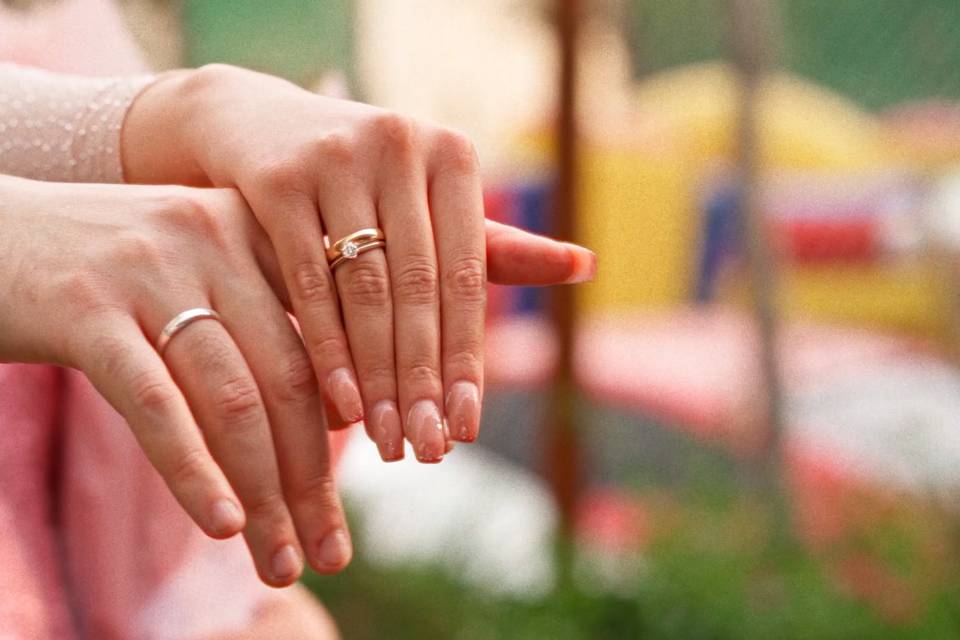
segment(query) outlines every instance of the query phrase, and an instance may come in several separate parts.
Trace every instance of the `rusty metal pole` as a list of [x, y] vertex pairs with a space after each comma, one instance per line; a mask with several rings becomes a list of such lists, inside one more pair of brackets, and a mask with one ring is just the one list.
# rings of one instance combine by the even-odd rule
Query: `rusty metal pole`
[[773, 65], [774, 40], [777, 34], [775, 0], [728, 0], [732, 54], [739, 81], [740, 97], [737, 129], [739, 143], [737, 161], [742, 237], [746, 251], [748, 276], [753, 314], [759, 338], [759, 354], [764, 434], [761, 464], [766, 485], [779, 492], [783, 442], [785, 435], [783, 408], [784, 395], [778, 351], [777, 282], [776, 261], [759, 201], [761, 185], [761, 167], [758, 106], [761, 84]]
[[[576, 391], [572, 358], [575, 318], [574, 291], [569, 287], [557, 287], [551, 291], [550, 317], [559, 343], [559, 358], [550, 389], [544, 427], [546, 476], [560, 511], [563, 538], [567, 538], [572, 531], [574, 514], [581, 486], [582, 468], [575, 418]], [[577, 79], [578, 35], [582, 12], [581, 0], [556, 0], [555, 21], [560, 54], [558, 120], [556, 130], [556, 183], [552, 224], [553, 236], [569, 241], [574, 237], [577, 205], [578, 130], [577, 121]]]

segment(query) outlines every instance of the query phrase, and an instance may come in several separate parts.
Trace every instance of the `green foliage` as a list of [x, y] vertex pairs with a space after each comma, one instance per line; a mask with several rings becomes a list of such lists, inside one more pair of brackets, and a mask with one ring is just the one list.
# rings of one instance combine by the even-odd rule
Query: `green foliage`
[[[944, 640], [960, 636], [960, 592], [954, 583], [933, 589], [919, 610], [898, 623], [879, 613], [875, 607], [846, 593], [830, 570], [792, 537], [778, 538], [771, 534], [777, 512], [768, 500], [730, 496], [723, 491], [698, 499], [683, 491], [684, 500], [663, 511], [662, 519], [671, 521], [643, 552], [632, 587], [611, 593], [600, 588], [596, 572], [576, 571], [577, 579], [557, 587], [548, 597], [526, 601], [494, 596], [470, 587], [438, 567], [412, 566], [390, 569], [366, 564], [361, 557], [341, 577], [308, 577], [307, 582], [337, 617], [347, 640], [450, 638], [461, 640], [515, 639], [594, 640], [636, 638], [650, 640], [746, 640], [776, 638], [780, 640], [907, 639]], [[910, 565], [915, 545], [904, 537], [908, 528], [876, 531], [881, 549], [891, 550], [896, 566]]]
[[187, 0], [184, 5], [184, 18], [188, 63], [192, 66], [213, 62], [225, 62], [269, 72], [303, 84], [314, 82], [323, 70], [335, 68], [347, 71], [351, 69], [352, 45], [351, 0], [273, 0], [266, 2], [255, 0]]
[[[780, 49], [783, 65], [790, 70], [840, 92], [868, 107], [881, 108], [907, 100], [932, 96], [960, 98], [960, 76], [955, 72], [960, 65], [960, 3], [955, 0], [782, 0], [778, 4], [782, 21]], [[680, 65], [724, 57], [727, 28], [724, 0], [632, 0], [628, 29], [637, 72], [641, 75]]]

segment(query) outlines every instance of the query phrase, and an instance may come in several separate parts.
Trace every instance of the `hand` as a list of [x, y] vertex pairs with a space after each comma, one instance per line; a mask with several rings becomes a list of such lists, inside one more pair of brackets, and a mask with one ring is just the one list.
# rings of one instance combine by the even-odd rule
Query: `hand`
[[[348, 531], [331, 472], [321, 401], [307, 354], [270, 282], [282, 284], [270, 245], [240, 195], [231, 190], [40, 183], [0, 176], [0, 361], [55, 363], [80, 369], [127, 420], [144, 451], [188, 514], [211, 537], [230, 537], [242, 529], [260, 577], [273, 587], [291, 584], [300, 574], [304, 550], [313, 568], [328, 574], [344, 568], [351, 556]], [[203, 306], [218, 310], [224, 322], [202, 319], [176, 334], [160, 359], [153, 342], [167, 322], [183, 310]]]
[[[411, 441], [419, 461], [440, 461], [448, 447], [445, 424], [452, 439], [469, 442], [477, 437], [483, 388], [483, 341], [485, 288], [488, 266], [500, 259], [485, 227], [479, 168], [471, 143], [460, 134], [363, 104], [319, 97], [273, 77], [224, 66], [172, 74], [144, 92], [131, 109], [125, 125], [123, 152], [128, 181], [231, 186], [240, 189], [272, 242], [327, 405], [333, 408], [331, 423], [350, 424], [363, 418], [385, 461], [403, 457], [403, 436]], [[367, 227], [382, 227], [388, 240], [384, 251], [370, 251], [330, 272], [324, 254], [323, 233], [333, 240]], [[542, 283], [582, 281], [593, 276], [594, 258], [589, 251], [570, 245], [553, 246], [573, 268], [560, 280], [544, 278], [543, 265], [529, 261], [528, 279]], [[530, 236], [516, 236], [504, 245], [534, 255], [524, 244], [539, 242]]]

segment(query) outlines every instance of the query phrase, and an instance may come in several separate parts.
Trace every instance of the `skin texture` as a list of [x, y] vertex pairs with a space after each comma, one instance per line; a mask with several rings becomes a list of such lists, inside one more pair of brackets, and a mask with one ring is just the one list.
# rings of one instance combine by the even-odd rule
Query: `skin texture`
[[[363, 104], [317, 96], [277, 78], [218, 64], [193, 71], [171, 73], [146, 90], [135, 102], [126, 120], [122, 148], [127, 180], [135, 182], [191, 184], [238, 188], [275, 246], [284, 279], [334, 428], [363, 419], [384, 460], [402, 458], [404, 436], [421, 462], [440, 462], [453, 440], [473, 442], [479, 430], [483, 381], [483, 340], [488, 228], [484, 220], [479, 164], [471, 142], [457, 132]], [[385, 230], [387, 248], [366, 253], [331, 272], [324, 256], [323, 233], [333, 241], [359, 229], [378, 226]], [[569, 245], [574, 265], [567, 282], [591, 279], [596, 265], [592, 253]]]
[[[334, 573], [344, 568], [351, 558], [350, 538], [331, 470], [322, 400], [308, 352], [286, 312], [293, 308], [273, 246], [237, 190], [157, 186], [80, 185], [36, 182], [0, 175], [0, 300], [0, 361], [59, 364], [82, 370], [107, 400], [125, 417], [139, 442], [186, 512], [212, 537], [228, 537], [242, 531], [262, 581], [273, 586], [288, 586], [300, 576], [304, 556], [319, 573]], [[500, 282], [514, 284], [560, 283], [578, 279], [591, 258], [580, 249], [487, 221], [484, 227], [488, 276]], [[153, 344], [165, 324], [180, 311], [201, 305], [218, 309], [224, 321], [201, 320], [181, 330], [160, 358]]]

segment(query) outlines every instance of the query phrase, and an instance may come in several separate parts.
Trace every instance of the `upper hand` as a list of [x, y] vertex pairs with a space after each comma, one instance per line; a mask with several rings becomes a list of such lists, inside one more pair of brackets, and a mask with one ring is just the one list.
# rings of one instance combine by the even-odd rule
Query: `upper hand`
[[[483, 345], [485, 282], [506, 262], [513, 267], [508, 280], [541, 284], [577, 281], [593, 276], [593, 254], [572, 245], [552, 243], [485, 223], [478, 161], [471, 143], [461, 134], [367, 105], [317, 96], [273, 77], [224, 66], [213, 66], [160, 81], [136, 102], [125, 124], [124, 159], [128, 180], [206, 184], [239, 188], [272, 241], [291, 303], [301, 326], [306, 347], [335, 423], [353, 423], [363, 418], [384, 460], [402, 458], [404, 436], [412, 442], [417, 458], [428, 463], [441, 460], [449, 440], [472, 441], [477, 437], [483, 388]], [[330, 273], [324, 253], [323, 234], [334, 240], [368, 226], [384, 229], [386, 249], [366, 253]], [[536, 261], [544, 247], [554, 260]]]

